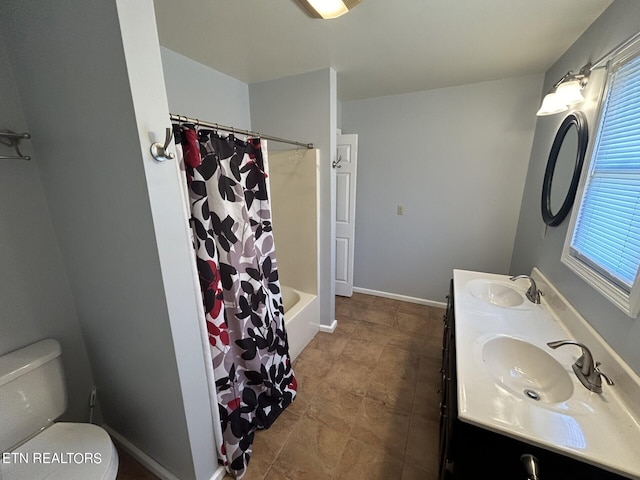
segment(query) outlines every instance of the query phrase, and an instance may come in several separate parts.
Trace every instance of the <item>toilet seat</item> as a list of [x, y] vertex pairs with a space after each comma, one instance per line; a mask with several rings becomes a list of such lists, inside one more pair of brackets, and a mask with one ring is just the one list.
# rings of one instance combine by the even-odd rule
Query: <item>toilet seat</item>
[[118, 458], [116, 449], [107, 432], [98, 426], [92, 424], [59, 422], [53, 424], [11, 452], [5, 453], [0, 459], [0, 477], [5, 480], [115, 480], [118, 469]]

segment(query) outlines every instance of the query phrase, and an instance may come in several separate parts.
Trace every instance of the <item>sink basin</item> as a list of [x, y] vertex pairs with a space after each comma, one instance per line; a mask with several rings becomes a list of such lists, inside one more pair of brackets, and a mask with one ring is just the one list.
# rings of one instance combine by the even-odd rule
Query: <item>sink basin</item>
[[478, 279], [467, 282], [468, 289], [471, 295], [487, 303], [503, 307], [513, 307], [521, 305], [524, 301], [524, 297], [512, 287], [506, 284], [499, 282], [490, 281], [482, 279]]
[[485, 366], [496, 379], [511, 393], [515, 395], [544, 403], [558, 403], [568, 400], [573, 393], [573, 382], [568, 373], [561, 364], [545, 351], [525, 341], [510, 337], [495, 337], [485, 343], [482, 350], [482, 355]]

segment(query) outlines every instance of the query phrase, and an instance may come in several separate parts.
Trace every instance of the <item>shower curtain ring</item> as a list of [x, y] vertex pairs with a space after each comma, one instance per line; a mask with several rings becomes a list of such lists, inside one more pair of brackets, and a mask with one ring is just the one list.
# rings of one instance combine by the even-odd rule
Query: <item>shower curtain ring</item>
[[150, 150], [152, 155], [156, 161], [162, 162], [168, 159], [173, 159], [175, 156], [173, 152], [168, 152], [167, 150], [169, 146], [172, 139], [172, 128], [166, 128], [166, 132], [164, 145], [158, 142], [152, 143]]

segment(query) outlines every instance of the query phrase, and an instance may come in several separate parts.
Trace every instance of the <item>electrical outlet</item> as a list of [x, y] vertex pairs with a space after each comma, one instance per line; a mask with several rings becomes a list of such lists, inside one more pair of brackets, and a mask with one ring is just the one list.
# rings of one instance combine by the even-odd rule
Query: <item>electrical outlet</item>
[[404, 209], [403, 205], [397, 205], [397, 215], [404, 215]]

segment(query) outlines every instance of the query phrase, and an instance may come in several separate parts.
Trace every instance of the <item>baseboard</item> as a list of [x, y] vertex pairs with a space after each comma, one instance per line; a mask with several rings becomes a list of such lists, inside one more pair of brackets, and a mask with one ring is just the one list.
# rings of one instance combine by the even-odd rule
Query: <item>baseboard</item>
[[225, 476], [227, 473], [225, 468], [221, 466], [220, 465], [210, 480], [222, 480]]
[[446, 302], [441, 302], [424, 299], [397, 294], [385, 292], [363, 288], [357, 287], [353, 287], [353, 292], [360, 293], [375, 296], [393, 299], [406, 302], [429, 306], [439, 308], [446, 308]]
[[[141, 450], [128, 440], [115, 431], [107, 425], [101, 425], [109, 434], [115, 443], [128, 453], [148, 470], [162, 480], [181, 480]], [[222, 480], [226, 473], [225, 467], [218, 467], [214, 473], [210, 480]]]
[[330, 325], [326, 325], [320, 324], [319, 327], [319, 331], [322, 332], [329, 333], [333, 333], [337, 327], [338, 323], [336, 319], [333, 319], [332, 323]]

